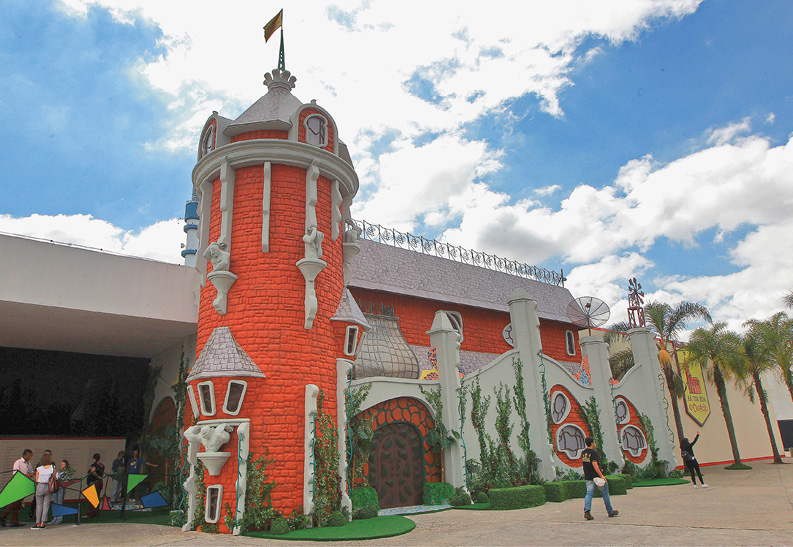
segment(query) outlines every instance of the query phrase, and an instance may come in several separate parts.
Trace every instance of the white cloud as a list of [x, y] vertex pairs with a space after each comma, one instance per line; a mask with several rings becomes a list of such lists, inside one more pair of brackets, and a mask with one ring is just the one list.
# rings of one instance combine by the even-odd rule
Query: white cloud
[[183, 263], [180, 253], [182, 244], [185, 240], [182, 221], [176, 218], [157, 222], [138, 231], [126, 231], [106, 221], [82, 214], [70, 215], [44, 215], [34, 214], [27, 217], [14, 217], [10, 215], [0, 215], [0, 232], [33, 237], [60, 243], [74, 244], [100, 250], [127, 255], [144, 257], [171, 263]]
[[747, 117], [742, 120], [728, 125], [724, 127], [709, 130], [708, 144], [714, 144], [718, 145], [725, 144], [732, 142], [738, 135], [749, 132], [751, 129], [751, 121], [749, 117]]
[[552, 194], [561, 189], [561, 186], [557, 184], [547, 186], [543, 187], [534, 189], [533, 192], [540, 196], [547, 196]]

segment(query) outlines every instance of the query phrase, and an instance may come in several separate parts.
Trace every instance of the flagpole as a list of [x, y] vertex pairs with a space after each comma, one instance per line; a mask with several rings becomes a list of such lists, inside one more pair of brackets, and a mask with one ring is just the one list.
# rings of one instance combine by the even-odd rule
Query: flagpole
[[285, 70], [285, 61], [284, 44], [283, 27], [283, 23], [281, 26], [281, 34], [280, 38], [281, 38], [280, 44], [279, 63], [278, 68], [281, 70]]

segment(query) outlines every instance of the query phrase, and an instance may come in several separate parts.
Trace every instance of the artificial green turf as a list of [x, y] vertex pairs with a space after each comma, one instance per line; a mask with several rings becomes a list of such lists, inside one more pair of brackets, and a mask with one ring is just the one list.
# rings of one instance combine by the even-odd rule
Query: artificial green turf
[[489, 501], [484, 503], [475, 503], [471, 505], [459, 506], [454, 506], [453, 509], [472, 510], [490, 510], [490, 505]]
[[367, 519], [354, 520], [346, 525], [338, 527], [326, 527], [295, 530], [283, 535], [275, 535], [265, 532], [244, 532], [243, 535], [254, 537], [273, 539], [294, 540], [321, 541], [366, 540], [395, 536], [411, 532], [415, 527], [415, 523], [408, 518], [398, 515], [392, 515]]
[[734, 463], [732, 464], [727, 466], [723, 469], [730, 470], [751, 470], [752, 468], [751, 466], [741, 463]]
[[634, 487], [646, 487], [663, 486], [676, 485], [687, 484], [691, 481], [679, 478], [665, 477], [667, 478], [662, 478], [640, 481], [632, 483]]

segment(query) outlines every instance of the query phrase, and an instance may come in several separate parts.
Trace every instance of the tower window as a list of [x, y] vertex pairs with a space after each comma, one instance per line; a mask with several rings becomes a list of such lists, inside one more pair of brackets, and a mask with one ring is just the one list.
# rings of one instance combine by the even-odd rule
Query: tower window
[[198, 383], [198, 388], [202, 414], [206, 416], [214, 416], [216, 412], [214, 393], [214, 384], [210, 381]]
[[188, 383], [187, 388], [187, 392], [190, 403], [191, 409], [194, 417], [197, 418], [199, 417], [199, 409], [198, 404], [196, 400], [195, 393], [190, 385]]
[[213, 485], [207, 487], [206, 492], [205, 519], [206, 523], [217, 523], [220, 515], [220, 506], [222, 499], [223, 485]]
[[304, 123], [306, 131], [306, 142], [313, 145], [323, 147], [327, 145], [327, 122], [324, 117], [315, 114], [307, 117]]
[[575, 356], [576, 354], [574, 332], [567, 330], [569, 331], [565, 331], [566, 351], [569, 356]]
[[346, 331], [345, 341], [344, 354], [348, 356], [354, 356], [357, 348], [357, 340], [359, 331], [359, 327], [355, 326], [347, 326]]
[[235, 380], [231, 380], [228, 384], [226, 396], [223, 408], [223, 412], [232, 415], [237, 415], [240, 411], [242, 402], [247, 388], [247, 384], [245, 381]]
[[215, 148], [215, 125], [210, 125], [206, 132], [202, 141], [201, 148], [202, 156], [211, 153]]

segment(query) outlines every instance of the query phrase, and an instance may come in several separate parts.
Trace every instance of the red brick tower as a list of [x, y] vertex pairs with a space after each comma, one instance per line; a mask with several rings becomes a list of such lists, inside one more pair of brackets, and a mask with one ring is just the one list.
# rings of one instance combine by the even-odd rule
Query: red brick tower
[[198, 423], [187, 431], [193, 458], [212, 459], [202, 453], [230, 453], [216, 475], [204, 474], [207, 487], [217, 486], [209, 503], [207, 521], [218, 517], [221, 531], [229, 531], [223, 524], [224, 504], [239, 505], [238, 453], [241, 464], [248, 448], [256, 458], [268, 448], [271, 459], [270, 476], [279, 484], [272, 492], [275, 508], [288, 513], [304, 505], [306, 484], [311, 482], [306, 462], [307, 430], [307, 385], [314, 385], [325, 392], [325, 412], [337, 416], [337, 359], [341, 343], [338, 319], [332, 322], [345, 290], [345, 267], [356, 253], [358, 232], [351, 227], [349, 208], [359, 184], [346, 147], [339, 139], [337, 125], [329, 113], [314, 102], [303, 103], [291, 94], [296, 79], [289, 71], [276, 69], [264, 76], [268, 92], [233, 122], [213, 112], [201, 135], [198, 161], [193, 171], [193, 184], [199, 195], [199, 242], [197, 268], [201, 282], [197, 348], [198, 359], [189, 376], [189, 394]]

